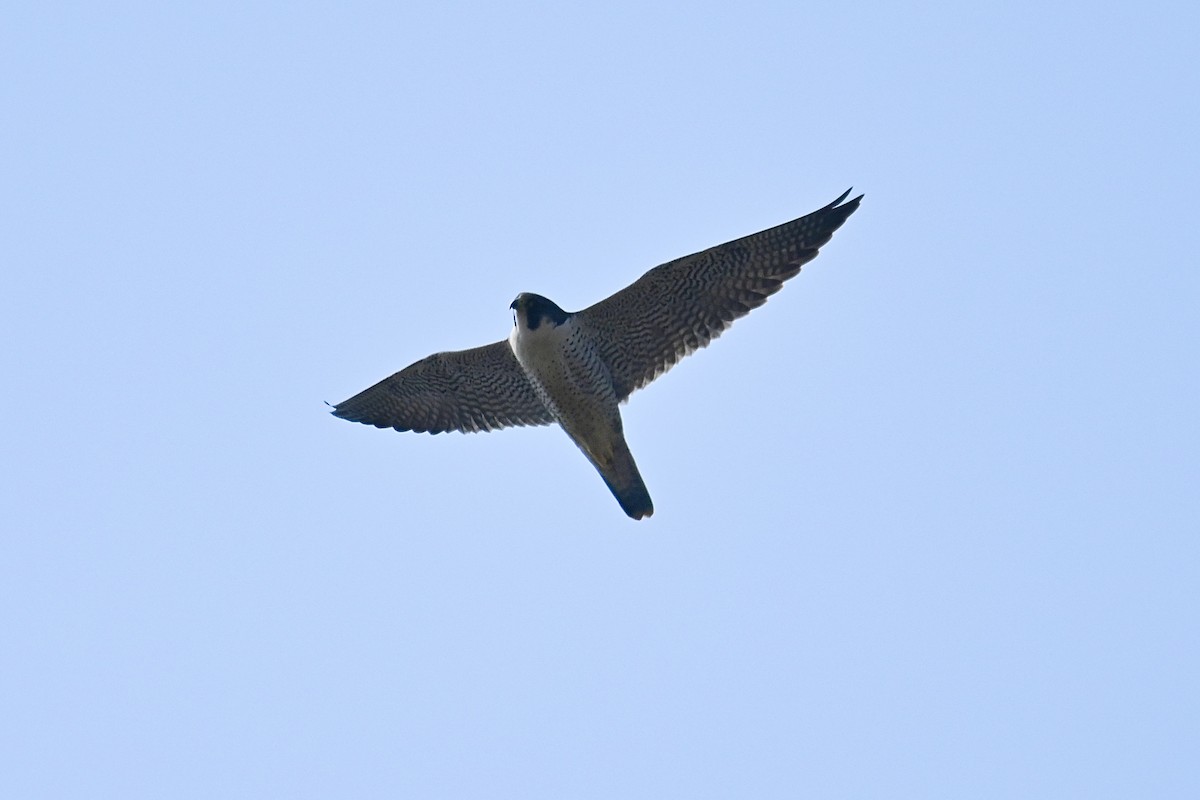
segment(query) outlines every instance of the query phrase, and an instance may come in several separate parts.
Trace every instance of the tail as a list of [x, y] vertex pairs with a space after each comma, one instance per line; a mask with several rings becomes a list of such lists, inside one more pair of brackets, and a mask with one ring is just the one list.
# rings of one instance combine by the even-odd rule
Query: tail
[[625, 513], [636, 521], [653, 515], [653, 503], [630, 451], [622, 437], [614, 448], [611, 462], [605, 466], [596, 464], [599, 473]]

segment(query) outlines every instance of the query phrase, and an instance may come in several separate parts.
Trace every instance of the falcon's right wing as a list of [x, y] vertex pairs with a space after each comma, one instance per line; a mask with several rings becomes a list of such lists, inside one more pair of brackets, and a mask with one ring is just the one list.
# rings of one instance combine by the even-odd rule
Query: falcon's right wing
[[449, 431], [475, 432], [522, 425], [546, 425], [555, 420], [541, 401], [516, 359], [506, 339], [486, 346], [462, 351], [437, 353], [415, 363], [334, 407], [333, 414], [347, 420], [402, 431], [439, 433]]

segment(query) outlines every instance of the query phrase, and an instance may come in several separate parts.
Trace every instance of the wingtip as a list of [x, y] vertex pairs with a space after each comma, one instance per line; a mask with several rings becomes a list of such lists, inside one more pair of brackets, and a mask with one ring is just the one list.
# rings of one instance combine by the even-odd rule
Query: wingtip
[[377, 427], [390, 427], [390, 425], [377, 424], [372, 420], [365, 420], [360, 408], [357, 410], [348, 406], [346, 402], [334, 405], [326, 402], [330, 409], [329, 413], [336, 418], [348, 421], [374, 425]]
[[853, 187], [850, 187], [831, 203], [826, 207], [831, 209], [849, 206], [857, 206], [866, 195], [862, 193], [847, 202], [843, 203], [853, 190]]

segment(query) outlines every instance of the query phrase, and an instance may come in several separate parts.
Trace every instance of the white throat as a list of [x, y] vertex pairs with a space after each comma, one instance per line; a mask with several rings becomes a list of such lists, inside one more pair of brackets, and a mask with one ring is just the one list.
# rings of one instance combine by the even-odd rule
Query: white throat
[[536, 374], [540, 372], [539, 367], [550, 361], [561, 359], [564, 344], [571, 336], [575, 328], [573, 320], [569, 319], [564, 323], [556, 326], [546, 320], [533, 331], [518, 322], [513, 328], [508, 339], [510, 346], [520, 363], [527, 373]]

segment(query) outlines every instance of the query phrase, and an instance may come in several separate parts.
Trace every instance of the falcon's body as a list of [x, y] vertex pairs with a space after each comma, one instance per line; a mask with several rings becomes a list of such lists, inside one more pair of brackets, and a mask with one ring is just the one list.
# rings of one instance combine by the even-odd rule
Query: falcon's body
[[539, 397], [568, 435], [597, 469], [625, 512], [635, 520], [653, 514], [652, 503], [625, 440], [612, 375], [601, 355], [596, 335], [579, 315], [568, 315], [544, 297], [523, 292], [512, 304], [515, 325], [508, 342]]
[[857, 208], [862, 196], [840, 205], [848, 192], [829, 205], [800, 219], [656, 267], [630, 286], [585, 310], [569, 314], [542, 296], [522, 292], [512, 304], [515, 325], [508, 339], [471, 350], [433, 354], [333, 408], [335, 416], [380, 427], [429, 432], [487, 430], [514, 425], [538, 425], [558, 422], [598, 470], [625, 512], [636, 520], [654, 513], [650, 498], [624, 438], [618, 405], [688, 354], [712, 341], [736, 319], [763, 303], [801, 268]]

